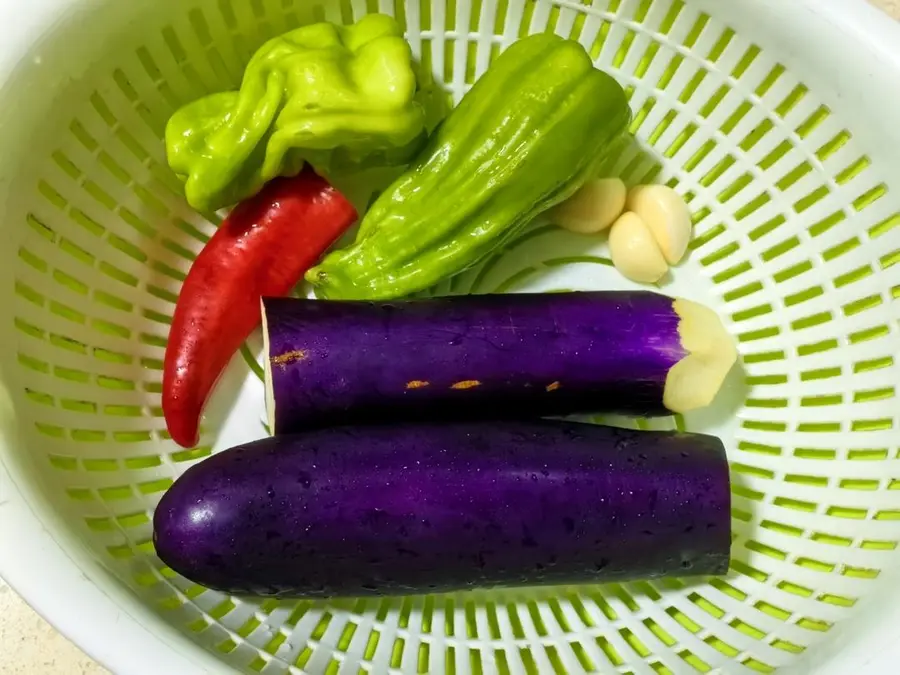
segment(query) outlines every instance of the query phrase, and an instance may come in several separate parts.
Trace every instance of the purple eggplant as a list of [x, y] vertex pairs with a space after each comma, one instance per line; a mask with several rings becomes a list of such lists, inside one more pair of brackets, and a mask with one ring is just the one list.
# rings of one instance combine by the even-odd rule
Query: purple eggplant
[[710, 404], [736, 359], [735, 345], [713, 311], [695, 303], [647, 291], [463, 296], [385, 303], [264, 299], [263, 308], [267, 379], [267, 406], [272, 433], [290, 433], [315, 426], [427, 419], [523, 418], [531, 416], [602, 412], [655, 416], [680, 413]]
[[258, 441], [218, 454], [189, 469], [162, 498], [154, 517], [154, 544], [161, 560], [195, 583], [230, 593], [312, 597], [415, 594], [483, 587], [593, 583], [675, 575], [719, 575], [728, 569], [731, 537], [729, 470], [722, 444], [715, 437], [673, 432], [643, 432], [569, 422], [540, 420], [338, 427]]

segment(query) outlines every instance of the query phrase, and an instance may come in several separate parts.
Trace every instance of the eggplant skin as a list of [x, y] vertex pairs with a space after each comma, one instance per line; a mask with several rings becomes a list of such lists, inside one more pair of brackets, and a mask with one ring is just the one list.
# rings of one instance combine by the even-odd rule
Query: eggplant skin
[[426, 419], [504, 419], [600, 412], [647, 416], [671, 415], [663, 400], [669, 371], [687, 355], [679, 335], [680, 318], [670, 297], [647, 291], [604, 291], [551, 294], [509, 294], [447, 297], [391, 303], [351, 302], [264, 298], [270, 421], [275, 434], [290, 433], [318, 426]]
[[201, 585], [231, 593], [312, 598], [430, 593], [489, 587], [593, 583], [665, 576], [719, 575], [728, 570], [731, 535], [729, 471], [722, 442], [711, 436], [669, 432], [643, 432], [562, 421], [439, 423], [330, 428], [299, 435], [268, 438], [220, 453], [189, 469], [162, 498], [154, 517], [154, 540], [159, 557], [176, 572]]

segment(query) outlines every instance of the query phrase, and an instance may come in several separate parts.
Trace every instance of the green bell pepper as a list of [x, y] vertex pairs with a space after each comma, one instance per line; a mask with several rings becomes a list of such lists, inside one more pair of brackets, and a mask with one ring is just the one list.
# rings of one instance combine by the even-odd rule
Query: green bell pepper
[[266, 182], [278, 176], [298, 174], [306, 161], [325, 173], [336, 167], [407, 163], [425, 143], [425, 111], [417, 96], [417, 80], [410, 50], [395, 19], [375, 13], [348, 27], [324, 23], [305, 26], [269, 41], [258, 50], [246, 68], [240, 91], [217, 93], [187, 105], [172, 116], [166, 130], [167, 157], [172, 170], [186, 178], [185, 192], [188, 202], [197, 209], [206, 212], [231, 205], [257, 193]]
[[374, 203], [363, 220], [356, 241], [349, 247], [332, 253], [306, 275], [319, 297], [339, 299], [394, 299], [427, 289], [442, 279], [461, 272], [514, 239], [536, 215], [568, 198], [596, 173], [614, 145], [624, 134], [632, 116], [624, 90], [612, 77], [594, 68], [589, 56], [579, 43], [548, 34], [537, 34], [521, 40], [502, 53], [436, 131], [424, 153]]

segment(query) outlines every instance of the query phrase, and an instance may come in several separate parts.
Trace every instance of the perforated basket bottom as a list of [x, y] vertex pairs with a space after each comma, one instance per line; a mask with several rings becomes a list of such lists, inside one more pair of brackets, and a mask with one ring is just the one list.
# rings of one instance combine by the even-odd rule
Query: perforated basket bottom
[[[231, 666], [246, 672], [603, 673], [773, 672], [821, 641], [835, 623], [852, 619], [858, 598], [878, 592], [880, 571], [894, 565], [900, 530], [900, 476], [895, 477], [899, 284], [893, 267], [900, 259], [900, 202], [837, 114], [752, 40], [682, 2], [622, 0], [604, 2], [461, 0], [427, 3], [353, 0], [299, 8], [290, 0], [188, 4], [167, 25], [147, 28], [143, 39], [90, 69], [53, 149], [39, 165], [15, 227], [15, 294], [8, 315], [18, 331], [13, 355], [28, 386], [14, 393], [51, 498], [65, 521], [147, 605]], [[210, 409], [201, 447], [181, 451], [167, 437], [159, 404], [162, 358], [174, 302], [186, 269], [217, 223], [189, 211], [165, 162], [161, 136], [169, 113], [202, 93], [237, 86], [244, 62], [265, 38], [311, 20], [351, 21], [376, 9], [397, 15], [424, 65], [457, 101], [502, 47], [527, 34], [548, 29], [583, 42], [597, 62], [628, 86], [637, 140], [605, 169], [632, 184], [655, 181], [673, 185], [689, 199], [697, 230], [690, 257], [661, 288], [717, 309], [741, 347], [744, 377], [736, 373], [715, 410], [653, 422], [651, 426], [713, 432], [726, 441], [734, 475], [734, 561], [728, 577], [705, 581], [663, 580], [631, 584], [339, 602], [267, 601], [230, 597], [193, 585], [163, 566], [152, 552], [150, 519], [155, 503], [180, 472], [213, 452], [264, 434], [255, 341], [232, 364]], [[538, 223], [507, 251], [438, 289], [437, 293], [543, 291], [629, 287], [610, 267], [604, 241], [565, 233]], [[366, 190], [356, 185], [353, 197], [365, 204]]]

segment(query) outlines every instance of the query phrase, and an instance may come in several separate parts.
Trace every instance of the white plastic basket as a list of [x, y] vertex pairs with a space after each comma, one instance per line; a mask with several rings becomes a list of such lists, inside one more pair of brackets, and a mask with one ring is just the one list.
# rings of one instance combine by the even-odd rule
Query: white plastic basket
[[[900, 291], [900, 29], [855, 0], [329, 0], [38, 0], [0, 5], [4, 39], [0, 52], [0, 228], [0, 575], [80, 646], [118, 673], [458, 673], [822, 673], [894, 673], [899, 655], [900, 426], [898, 402]], [[209, 91], [235, 86], [252, 49], [274, 34], [311, 20], [352, 21], [373, 10], [394, 14], [405, 24], [412, 47], [457, 100], [495, 54], [520, 36], [547, 29], [580, 40], [630, 91], [639, 143], [607, 169], [629, 181], [668, 181], [689, 198], [696, 220], [695, 249], [663, 289], [714, 306], [738, 340], [748, 384], [733, 381], [716, 410], [652, 424], [713, 432], [725, 440], [734, 471], [734, 562], [728, 578], [343, 602], [257, 601], [204, 590], [169, 572], [152, 553], [150, 515], [162, 492], [184, 468], [215, 451], [261, 435], [262, 386], [239, 356], [229, 368], [209, 413], [202, 447], [186, 453], [167, 440], [159, 407], [160, 361], [179, 280], [213, 226], [187, 208], [165, 163], [160, 134], [175, 107]], [[448, 292], [613, 288], [628, 286], [609, 266], [603, 242], [537, 226], [503, 254], [440, 289]]]

